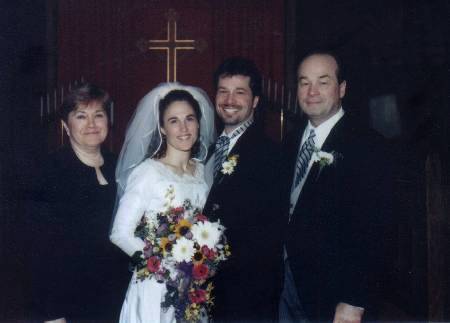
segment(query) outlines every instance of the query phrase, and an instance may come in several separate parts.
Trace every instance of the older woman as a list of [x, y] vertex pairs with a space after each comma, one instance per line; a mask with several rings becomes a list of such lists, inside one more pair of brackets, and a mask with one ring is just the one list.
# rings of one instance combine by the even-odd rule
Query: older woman
[[120, 307], [120, 299], [126, 287], [127, 273], [126, 269], [127, 260], [121, 257], [120, 251], [110, 244], [108, 237], [115, 197], [116, 187], [114, 177], [116, 158], [102, 147], [108, 133], [109, 121], [107, 108], [110, 102], [109, 94], [93, 84], [83, 84], [73, 89], [64, 100], [60, 113], [64, 129], [69, 139], [69, 144], [49, 156], [43, 177], [43, 188], [47, 209], [42, 219], [44, 230], [40, 239], [45, 240], [40, 273], [43, 284], [39, 294], [41, 310], [47, 321], [66, 322], [93, 321], [98, 322], [113, 321]]

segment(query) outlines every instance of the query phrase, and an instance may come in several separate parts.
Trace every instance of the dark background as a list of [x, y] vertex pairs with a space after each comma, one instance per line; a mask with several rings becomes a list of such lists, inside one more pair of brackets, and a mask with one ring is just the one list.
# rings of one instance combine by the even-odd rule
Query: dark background
[[[328, 1], [324, 0], [306, 1], [278, 1], [285, 7], [284, 58], [285, 73], [283, 82], [288, 85], [295, 85], [295, 69], [298, 57], [307, 51], [318, 47], [336, 50], [343, 57], [348, 74], [347, 96], [344, 102], [346, 109], [358, 115], [362, 123], [370, 125], [370, 99], [391, 94], [395, 99], [399, 117], [399, 133], [389, 139], [397, 162], [396, 173], [396, 193], [397, 245], [391, 247], [396, 251], [392, 288], [385, 315], [399, 319], [424, 320], [429, 316], [429, 282], [432, 269], [428, 269], [428, 235], [425, 186], [426, 182], [425, 162], [430, 153], [437, 154], [442, 162], [442, 184], [448, 186], [450, 182], [449, 168], [450, 118], [450, 61], [449, 34], [450, 1], [444, 0], [394, 0], [366, 1], [348, 0]], [[0, 154], [1, 205], [0, 222], [0, 321], [24, 320], [27, 316], [30, 289], [28, 258], [29, 243], [40, 243], [28, 239], [29, 216], [34, 216], [32, 205], [23, 202], [25, 193], [33, 181], [37, 163], [48, 151], [48, 134], [39, 117], [39, 96], [55, 86], [57, 78], [58, 49], [56, 45], [57, 0], [7, 1], [0, 2]], [[447, 280], [442, 281], [443, 297], [447, 305], [440, 317], [449, 319], [449, 274]], [[87, 25], [94, 18], [86, 14]], [[448, 260], [448, 249], [443, 248], [447, 255], [441, 255]]]

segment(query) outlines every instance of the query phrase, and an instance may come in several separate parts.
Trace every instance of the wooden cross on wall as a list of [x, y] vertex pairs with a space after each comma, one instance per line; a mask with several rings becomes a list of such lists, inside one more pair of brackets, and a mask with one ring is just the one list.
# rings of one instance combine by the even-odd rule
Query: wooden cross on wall
[[148, 40], [149, 50], [162, 50], [166, 52], [166, 66], [167, 82], [177, 82], [177, 51], [186, 50], [195, 50], [196, 41], [189, 39], [178, 39], [177, 30], [177, 20], [178, 14], [172, 9], [170, 9], [167, 15], [168, 20], [167, 23], [167, 39], [159, 40]]

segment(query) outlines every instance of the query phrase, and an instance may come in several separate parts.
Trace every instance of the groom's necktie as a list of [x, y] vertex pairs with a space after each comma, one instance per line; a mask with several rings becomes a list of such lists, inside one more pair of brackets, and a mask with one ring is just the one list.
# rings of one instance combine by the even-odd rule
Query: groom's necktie
[[224, 161], [227, 155], [228, 150], [230, 142], [230, 138], [225, 135], [221, 135], [218, 139], [215, 146], [215, 157], [214, 176], [217, 176], [216, 175]]
[[315, 145], [314, 138], [316, 135], [312, 128], [307, 139], [303, 144], [300, 149], [298, 155], [296, 165], [296, 169], [295, 173], [293, 190], [298, 186], [305, 174], [308, 168], [309, 162], [315, 149]]
[[253, 122], [253, 118], [250, 118], [232, 132], [229, 136], [225, 135], [221, 135], [218, 139], [215, 146], [215, 151], [214, 178], [220, 170], [228, 154], [229, 145], [231, 140], [237, 136], [245, 131]]

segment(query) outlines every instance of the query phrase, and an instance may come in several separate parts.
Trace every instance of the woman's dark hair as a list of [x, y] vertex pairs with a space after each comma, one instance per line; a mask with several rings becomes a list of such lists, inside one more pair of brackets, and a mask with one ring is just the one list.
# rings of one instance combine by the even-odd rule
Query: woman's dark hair
[[76, 110], [80, 105], [88, 105], [93, 102], [98, 102], [105, 110], [109, 119], [109, 109], [111, 102], [110, 96], [106, 91], [95, 85], [90, 83], [82, 83], [82, 84], [75, 86], [66, 96], [60, 108], [59, 113], [60, 118], [65, 122], [67, 122], [69, 113]]
[[[165, 112], [169, 106], [173, 103], [177, 101], [183, 101], [189, 104], [192, 108], [200, 126], [200, 120], [202, 116], [201, 110], [198, 101], [186, 90], [177, 89], [171, 91], [162, 99], [159, 104], [159, 124], [162, 129], [164, 125], [164, 116]], [[159, 159], [165, 156], [167, 148], [167, 143], [164, 135], [161, 134], [163, 139], [161, 145], [161, 146], [155, 155], [155, 158]], [[198, 152], [200, 145], [200, 132], [198, 137], [191, 150], [191, 156], [195, 156]]]

